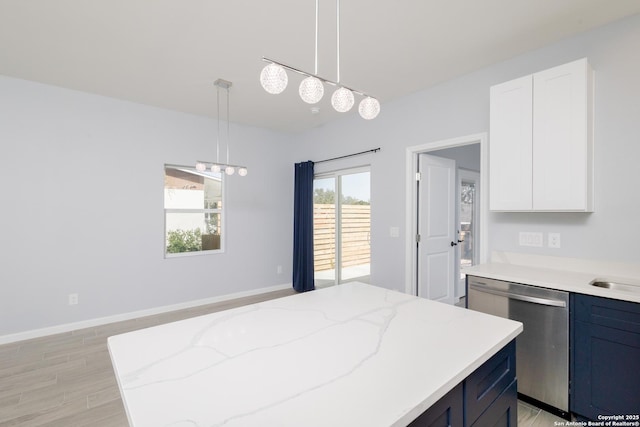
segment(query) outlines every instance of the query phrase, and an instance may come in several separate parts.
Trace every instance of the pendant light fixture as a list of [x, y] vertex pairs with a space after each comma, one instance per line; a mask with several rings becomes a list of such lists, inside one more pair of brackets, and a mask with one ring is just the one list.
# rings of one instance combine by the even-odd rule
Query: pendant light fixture
[[[248, 170], [245, 166], [229, 165], [230, 148], [229, 117], [229, 93], [232, 82], [221, 79], [217, 79], [214, 83], [217, 89], [217, 127], [216, 150], [216, 162], [198, 160], [196, 164], [196, 170], [203, 172], [208, 169], [214, 173], [218, 173], [223, 172], [228, 175], [232, 175], [237, 171], [239, 176], [247, 176]], [[226, 113], [227, 132], [226, 155], [226, 163], [220, 163], [220, 88], [226, 90]]]
[[303, 101], [310, 104], [314, 104], [320, 101], [324, 94], [324, 83], [338, 87], [331, 97], [331, 103], [334, 109], [339, 112], [349, 112], [355, 103], [354, 93], [363, 97], [358, 108], [359, 114], [365, 119], [370, 120], [375, 118], [380, 113], [380, 105], [377, 99], [361, 91], [343, 85], [340, 81], [340, 0], [336, 0], [336, 31], [337, 81], [332, 81], [322, 77], [318, 76], [318, 24], [319, 0], [315, 0], [315, 66], [313, 74], [301, 70], [263, 56], [262, 60], [269, 63], [263, 69], [260, 75], [260, 81], [266, 92], [273, 94], [280, 94], [287, 88], [288, 80], [286, 70], [305, 76], [299, 87], [299, 94]]

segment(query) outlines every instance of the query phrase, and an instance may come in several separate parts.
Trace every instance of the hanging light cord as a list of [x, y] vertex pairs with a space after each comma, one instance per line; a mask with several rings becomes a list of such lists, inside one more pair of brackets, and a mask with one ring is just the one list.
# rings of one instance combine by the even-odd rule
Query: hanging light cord
[[229, 164], [230, 134], [229, 130], [230, 128], [230, 123], [229, 125], [230, 120], [229, 101], [229, 88], [226, 89], [227, 95], [226, 99], [227, 107], [227, 164]]
[[315, 13], [316, 17], [315, 28], [315, 68], [314, 74], [318, 75], [318, 40], [319, 18], [319, 0], [316, 0], [315, 5]]
[[[336, 47], [337, 57], [336, 61], [337, 65], [337, 83], [340, 83], [340, 0], [336, 0], [336, 31], [337, 49]], [[317, 75], [317, 70], [316, 73]]]
[[[204, 172], [208, 167], [214, 173], [224, 172], [228, 175], [233, 175], [237, 169], [239, 176], [246, 176], [248, 171], [246, 166], [232, 165], [229, 163], [230, 155], [230, 89], [232, 82], [221, 79], [217, 79], [214, 83], [216, 87], [217, 115], [216, 159], [215, 162], [198, 160], [196, 163], [196, 169], [200, 172]], [[220, 88], [226, 89], [226, 135], [227, 139], [226, 144], [226, 164], [220, 163], [220, 118], [221, 114], [220, 109]]]
[[216, 162], [219, 163], [219, 151], [220, 131], [220, 112], [219, 91], [219, 87], [217, 87], [217, 131], [216, 152]]

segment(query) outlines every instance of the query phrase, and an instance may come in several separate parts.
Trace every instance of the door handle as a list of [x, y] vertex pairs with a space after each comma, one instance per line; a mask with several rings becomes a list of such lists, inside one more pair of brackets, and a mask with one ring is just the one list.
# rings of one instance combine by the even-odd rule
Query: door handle
[[452, 247], [457, 245], [457, 243], [453, 241], [451, 241], [450, 244]]

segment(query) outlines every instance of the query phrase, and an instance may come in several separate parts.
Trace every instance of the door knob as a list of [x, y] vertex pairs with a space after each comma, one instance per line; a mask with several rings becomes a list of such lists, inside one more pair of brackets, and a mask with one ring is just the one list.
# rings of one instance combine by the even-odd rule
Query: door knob
[[457, 242], [451, 241], [450, 244], [452, 247], [457, 245]]

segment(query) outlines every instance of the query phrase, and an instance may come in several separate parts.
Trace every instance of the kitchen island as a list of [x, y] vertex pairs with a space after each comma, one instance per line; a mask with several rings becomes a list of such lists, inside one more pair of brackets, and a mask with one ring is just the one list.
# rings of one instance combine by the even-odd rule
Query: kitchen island
[[242, 307], [110, 337], [108, 346], [131, 427], [246, 426], [405, 426], [433, 405], [509, 343], [523, 330], [520, 323], [360, 283], [350, 283]]

